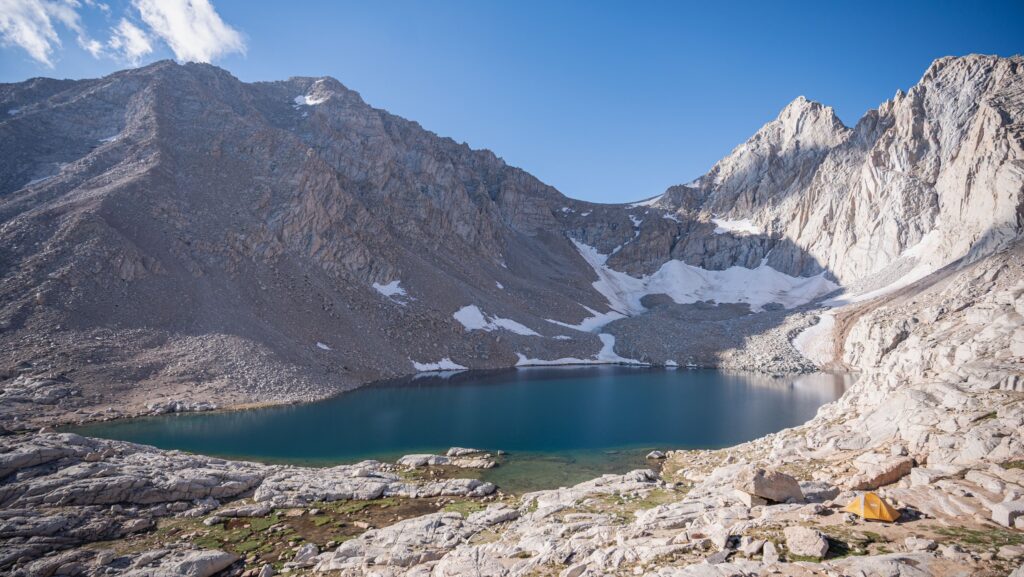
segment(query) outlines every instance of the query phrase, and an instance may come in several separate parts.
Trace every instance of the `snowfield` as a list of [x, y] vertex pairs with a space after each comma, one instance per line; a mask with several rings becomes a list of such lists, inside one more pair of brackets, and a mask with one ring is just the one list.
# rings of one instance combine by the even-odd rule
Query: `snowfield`
[[[721, 271], [708, 270], [676, 260], [665, 262], [659, 270], [648, 276], [637, 278], [612, 269], [606, 265], [608, 255], [601, 254], [594, 247], [573, 241], [580, 253], [596, 272], [599, 279], [593, 283], [594, 288], [607, 299], [612, 310], [626, 316], [638, 314], [645, 310], [641, 303], [643, 296], [654, 294], [666, 294], [680, 305], [712, 300], [719, 303], [748, 303], [753, 311], [760, 311], [766, 304], [777, 303], [787, 308], [798, 306], [838, 289], [838, 285], [825, 278], [824, 273], [811, 277], [793, 277], [780, 272], [765, 264], [753, 269], [735, 266]], [[591, 326], [599, 322], [588, 318], [581, 325]]]
[[476, 330], [492, 331], [503, 329], [524, 336], [541, 336], [537, 332], [513, 320], [499, 317], [486, 315], [475, 305], [468, 305], [461, 308], [453, 314], [453, 317], [463, 325], [467, 331]]
[[876, 289], [859, 293], [845, 292], [821, 303], [834, 309], [821, 314], [818, 323], [800, 332], [792, 341], [795, 348], [804, 356], [820, 366], [832, 362], [834, 354], [834, 336], [835, 310], [851, 304], [862, 302], [890, 294], [907, 286], [939, 270], [946, 263], [932, 262], [931, 255], [941, 254], [939, 248], [942, 238], [940, 230], [936, 228], [924, 235], [917, 244], [906, 249], [900, 254], [900, 258], [914, 259], [915, 265], [906, 273], [891, 283]]
[[453, 362], [449, 357], [445, 357], [435, 363], [420, 363], [415, 361], [411, 361], [415, 369], [419, 372], [435, 372], [467, 370], [467, 367]]
[[803, 356], [819, 366], [825, 366], [833, 360], [834, 352], [834, 344], [832, 336], [835, 324], [835, 316], [831, 311], [820, 314], [818, 323], [803, 330], [793, 339], [792, 344]]
[[914, 267], [895, 281], [877, 289], [857, 294], [850, 294], [844, 293], [823, 303], [828, 306], [839, 307], [872, 299], [887, 295], [906, 287], [937, 271], [949, 263], [944, 261], [934, 262], [933, 255], [942, 253], [940, 247], [942, 240], [942, 233], [937, 227], [924, 235], [917, 244], [904, 250], [900, 255], [900, 259], [914, 259], [915, 263]]
[[748, 235], [761, 234], [762, 231], [749, 219], [744, 219], [732, 220], [712, 218], [710, 221], [716, 225], [714, 232], [716, 234], [723, 234], [730, 233], [738, 235]]

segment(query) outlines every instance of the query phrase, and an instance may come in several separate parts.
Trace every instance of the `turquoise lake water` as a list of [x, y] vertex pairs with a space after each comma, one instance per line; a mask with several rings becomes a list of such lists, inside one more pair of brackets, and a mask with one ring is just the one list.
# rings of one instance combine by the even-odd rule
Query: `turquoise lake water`
[[392, 460], [409, 453], [443, 453], [451, 445], [509, 452], [499, 467], [477, 474], [508, 491], [519, 491], [568, 485], [602, 474], [646, 466], [644, 455], [651, 449], [721, 448], [809, 421], [819, 406], [841, 396], [849, 376], [818, 374], [780, 379], [710, 370], [670, 370], [606, 366], [574, 368], [535, 368], [490, 372], [466, 372], [449, 376], [423, 376], [369, 385], [321, 402], [243, 411], [169, 415], [89, 425], [75, 429], [78, 433], [212, 455], [269, 462], [326, 465], [369, 459]]

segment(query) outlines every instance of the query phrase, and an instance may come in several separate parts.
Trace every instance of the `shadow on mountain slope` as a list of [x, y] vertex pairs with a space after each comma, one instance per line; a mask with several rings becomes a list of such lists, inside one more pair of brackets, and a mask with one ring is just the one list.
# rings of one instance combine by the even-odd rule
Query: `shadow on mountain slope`
[[[486, 151], [475, 151], [369, 106], [335, 80], [303, 79], [249, 85], [214, 67], [163, 63], [97, 80], [70, 84], [25, 107], [27, 111], [0, 122], [0, 150], [54, 148], [58, 156], [15, 171], [0, 198], [0, 366], [7, 378], [22, 374], [63, 377], [83, 390], [77, 406], [90, 406], [118, 398], [128, 407], [153, 398], [216, 398], [224, 404], [316, 398], [373, 380], [397, 376], [445, 361], [474, 369], [509, 367], [520, 359], [594, 359], [605, 345], [596, 335], [549, 321], [574, 324], [608, 305], [592, 286], [596, 274], [567, 237], [616, 253], [608, 264], [637, 276], [650, 273], [672, 258], [717, 271], [733, 266], [754, 267], [788, 245], [782, 239], [714, 233], [714, 225], [647, 207], [597, 205], [572, 200]], [[620, 355], [650, 362], [716, 364], [750, 335], [767, 335], [781, 352], [729, 361], [774, 370], [805, 370], [783, 334], [800, 312], [783, 309], [744, 315], [743, 305], [672, 305], [648, 296], [649, 311], [608, 326]], [[25, 180], [52, 162], [64, 163], [55, 175], [34, 184]], [[57, 151], [62, 139], [75, 145]], [[0, 95], [19, 92], [6, 85]]]

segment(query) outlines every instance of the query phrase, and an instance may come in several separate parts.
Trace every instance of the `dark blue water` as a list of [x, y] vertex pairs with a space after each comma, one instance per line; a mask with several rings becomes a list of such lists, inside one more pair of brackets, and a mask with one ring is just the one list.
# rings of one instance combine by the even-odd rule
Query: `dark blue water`
[[[235, 412], [173, 415], [90, 425], [77, 429], [79, 433], [201, 453], [266, 461], [329, 464], [372, 458], [390, 460], [407, 453], [442, 452], [453, 445], [511, 452], [506, 464], [487, 474], [507, 485], [523, 486], [518, 477], [557, 476], [556, 484], [605, 472], [617, 472], [643, 465], [643, 452], [650, 449], [717, 448], [735, 444], [808, 421], [820, 405], [838, 398], [844, 390], [844, 377], [824, 374], [778, 379], [705, 370], [669, 370], [616, 367], [541, 368], [400, 380], [372, 385], [318, 403]], [[577, 468], [576, 474], [542, 469]]]

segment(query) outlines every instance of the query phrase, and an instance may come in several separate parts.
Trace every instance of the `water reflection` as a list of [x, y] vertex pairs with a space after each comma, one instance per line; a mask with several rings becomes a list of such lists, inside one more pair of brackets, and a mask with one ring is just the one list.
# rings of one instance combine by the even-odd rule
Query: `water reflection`
[[265, 461], [328, 464], [370, 458], [389, 460], [408, 453], [442, 451], [453, 445], [504, 450], [516, 453], [585, 461], [599, 470], [607, 450], [625, 450], [633, 461], [638, 448], [714, 448], [735, 444], [810, 420], [819, 406], [841, 396], [848, 377], [820, 374], [781, 379], [757, 375], [704, 370], [669, 370], [607, 366], [575, 368], [546, 367], [481, 373], [476, 371], [382, 382], [319, 403], [227, 413], [176, 415], [97, 424], [78, 429], [80, 433], [208, 454]]

